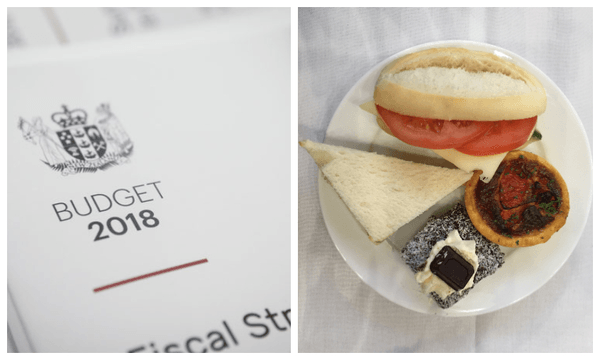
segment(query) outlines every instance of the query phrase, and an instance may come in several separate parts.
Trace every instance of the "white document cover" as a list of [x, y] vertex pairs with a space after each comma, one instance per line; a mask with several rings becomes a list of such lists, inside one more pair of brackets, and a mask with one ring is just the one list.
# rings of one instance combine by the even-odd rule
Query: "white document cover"
[[12, 53], [8, 60], [8, 256], [9, 324], [19, 351], [56, 352], [290, 352], [290, 37], [289, 10], [269, 10], [213, 22], [203, 27], [41, 51]]

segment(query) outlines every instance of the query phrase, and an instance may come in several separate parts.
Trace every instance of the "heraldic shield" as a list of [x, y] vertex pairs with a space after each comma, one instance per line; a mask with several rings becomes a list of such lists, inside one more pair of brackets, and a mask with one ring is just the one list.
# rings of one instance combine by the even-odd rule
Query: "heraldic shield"
[[105, 170], [115, 165], [119, 165], [129, 161], [128, 157], [133, 153], [133, 143], [116, 117], [112, 112], [109, 105], [105, 103], [100, 105], [97, 109], [99, 117], [95, 124], [87, 123], [88, 117], [86, 111], [79, 109], [70, 110], [63, 104], [63, 111], [52, 114], [51, 118], [54, 123], [59, 126], [61, 130], [52, 130], [44, 125], [41, 118], [34, 118], [32, 123], [20, 117], [18, 126], [26, 140], [39, 145], [43, 154], [42, 162], [54, 170], [59, 171], [64, 175], [101, 170]]
[[107, 147], [106, 142], [98, 128], [94, 125], [90, 125], [88, 126], [75, 126], [68, 129], [56, 132], [57, 135], [64, 149], [73, 157], [80, 160], [95, 160], [101, 157], [105, 154]]

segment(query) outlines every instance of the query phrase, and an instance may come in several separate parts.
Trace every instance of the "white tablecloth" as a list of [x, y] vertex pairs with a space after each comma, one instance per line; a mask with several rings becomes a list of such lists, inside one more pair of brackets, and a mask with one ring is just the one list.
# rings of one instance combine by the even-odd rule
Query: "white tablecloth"
[[[300, 352], [592, 352], [592, 213], [588, 219], [582, 237], [569, 259], [553, 278], [530, 296], [513, 305], [492, 313], [473, 317], [447, 318], [420, 314], [397, 305], [381, 296], [361, 280], [344, 261], [328, 235], [320, 209], [317, 184], [317, 167], [307, 153], [300, 147], [298, 163], [298, 229], [299, 295], [298, 304], [298, 347]], [[522, 56], [549, 76], [565, 94], [576, 110], [592, 144], [592, 9], [586, 9], [501, 9], [435, 8], [355, 9], [299, 8], [299, 140], [306, 139], [323, 142], [328, 125], [336, 108], [355, 82], [377, 63], [402, 50], [423, 43], [441, 40], [474, 40], [499, 46]]]

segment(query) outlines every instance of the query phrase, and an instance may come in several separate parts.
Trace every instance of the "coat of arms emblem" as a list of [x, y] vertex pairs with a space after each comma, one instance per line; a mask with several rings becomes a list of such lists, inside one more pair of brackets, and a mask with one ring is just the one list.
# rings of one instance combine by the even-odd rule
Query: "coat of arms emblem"
[[83, 109], [69, 109], [63, 104], [63, 111], [52, 114], [51, 119], [58, 126], [60, 130], [53, 130], [45, 126], [41, 118], [36, 118], [29, 122], [20, 117], [18, 125], [25, 139], [35, 144], [39, 144], [44, 157], [42, 161], [52, 169], [58, 171], [65, 175], [83, 172], [94, 172], [98, 170], [105, 170], [110, 167], [128, 161], [133, 149], [133, 144], [117, 118], [111, 111], [108, 104], [102, 104], [96, 109], [99, 116], [95, 124], [88, 124], [88, 115]]

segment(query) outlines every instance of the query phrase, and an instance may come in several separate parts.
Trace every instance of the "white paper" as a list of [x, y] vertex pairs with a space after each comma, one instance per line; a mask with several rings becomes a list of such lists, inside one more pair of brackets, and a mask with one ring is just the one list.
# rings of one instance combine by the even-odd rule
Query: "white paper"
[[[290, 352], [290, 131], [290, 47], [289, 10], [266, 10], [241, 18], [233, 24], [216, 23], [205, 29], [89, 46], [74, 46], [54, 52], [33, 52], [8, 58], [8, 285], [16, 316], [25, 333], [15, 342], [27, 342], [35, 352], [202, 352]], [[203, 259], [208, 261], [96, 292], [99, 287]], [[77, 161], [60, 141], [75, 140], [82, 154], [96, 159]], [[86, 117], [86, 128], [77, 124]], [[78, 139], [76, 127], [84, 133]]]
[[44, 46], [58, 46], [59, 40], [53, 27], [47, 16], [48, 9], [36, 8], [7, 8], [7, 47], [9, 50]]
[[238, 14], [253, 14], [258, 9], [232, 8], [134, 8], [127, 7], [115, 8], [111, 7], [99, 8], [90, 7], [88, 8], [52, 8], [53, 13], [63, 30], [66, 41], [70, 43], [75, 43], [108, 38], [118, 38], [129, 35], [193, 25], [197, 26], [208, 25], [216, 21], [233, 21]]

